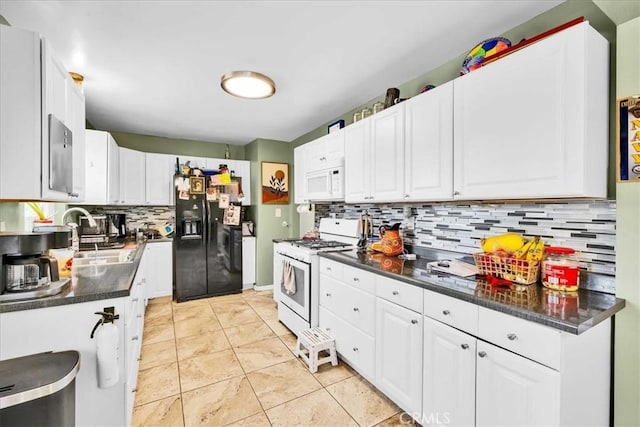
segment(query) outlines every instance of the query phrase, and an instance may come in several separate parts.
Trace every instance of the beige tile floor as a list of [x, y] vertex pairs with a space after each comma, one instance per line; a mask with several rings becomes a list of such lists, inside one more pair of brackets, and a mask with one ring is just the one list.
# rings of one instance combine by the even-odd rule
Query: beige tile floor
[[245, 291], [244, 293], [180, 303], [172, 302], [169, 297], [151, 300], [147, 308], [135, 405], [132, 426], [222, 426], [226, 425], [259, 426], [381, 426], [406, 425], [409, 417], [341, 360], [336, 368], [324, 363], [316, 374], [311, 374], [302, 360], [293, 355], [296, 337], [277, 320], [277, 311], [270, 292]]

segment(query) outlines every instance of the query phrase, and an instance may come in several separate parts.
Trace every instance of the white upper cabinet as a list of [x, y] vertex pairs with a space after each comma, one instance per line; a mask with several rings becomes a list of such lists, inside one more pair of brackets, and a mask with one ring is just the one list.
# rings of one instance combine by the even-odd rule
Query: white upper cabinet
[[455, 80], [454, 87], [454, 197], [460, 199], [537, 198], [546, 197], [606, 197], [607, 169], [608, 159], [608, 42], [585, 22], [558, 33]]
[[[85, 103], [84, 96], [73, 81], [64, 65], [57, 57], [47, 39], [41, 39], [42, 118], [42, 199], [56, 201], [68, 201], [72, 202], [81, 201], [81, 192], [84, 193], [84, 170], [75, 170], [75, 168], [84, 169], [84, 133], [85, 129], [84, 116]], [[70, 130], [72, 134], [70, 151], [66, 161], [62, 161], [56, 165], [52, 165], [54, 158], [50, 153], [50, 114], [61, 122]], [[71, 174], [71, 185], [66, 191], [54, 190], [51, 184], [52, 174], [59, 174], [62, 170]]]
[[303, 204], [309, 201], [305, 194], [304, 188], [306, 167], [305, 166], [306, 144], [294, 148], [294, 163], [293, 167], [294, 173], [294, 204]]
[[108, 204], [117, 204], [121, 202], [120, 197], [120, 152], [119, 147], [111, 135], [107, 133], [107, 148], [108, 152], [107, 161], [107, 174], [108, 178], [107, 195]]
[[130, 205], [145, 205], [145, 153], [125, 148], [120, 147], [119, 152], [119, 163], [120, 169], [119, 173], [120, 179], [120, 203]]
[[0, 199], [41, 199], [41, 137], [42, 115], [41, 103], [40, 36], [36, 33], [0, 24]]
[[305, 151], [305, 167], [308, 173], [344, 165], [344, 131], [340, 130], [321, 137], [307, 144], [307, 148]]
[[[48, 42], [37, 33], [7, 26], [0, 25], [0, 142], [0, 199], [25, 199], [76, 202], [81, 200], [83, 191], [84, 110], [85, 106], [84, 96], [74, 84], [65, 67], [55, 56]], [[49, 143], [49, 115], [53, 116], [71, 131], [71, 144], [60, 142], [56, 156], [50, 156]], [[56, 175], [55, 186], [58, 190], [51, 190], [50, 179]], [[51, 159], [56, 165], [50, 167]]]
[[409, 201], [420, 200], [451, 200], [453, 183], [453, 82], [448, 82], [404, 102], [405, 109], [404, 184], [405, 200]]
[[404, 104], [399, 104], [360, 121], [345, 128], [345, 201], [349, 203], [362, 202], [389, 202], [404, 200]]
[[149, 153], [144, 153], [145, 159], [145, 203], [151, 205], [171, 205], [175, 204], [174, 197], [175, 190], [174, 185], [175, 156], [169, 154]]
[[110, 133], [104, 131], [92, 130], [86, 130], [85, 135], [86, 142], [85, 165], [86, 172], [85, 183], [85, 197], [83, 202], [86, 204], [99, 205], [120, 204], [119, 153], [119, 148]]
[[405, 108], [404, 104], [399, 104], [376, 114], [370, 117], [371, 170], [370, 177], [371, 177], [372, 193], [374, 202], [385, 202], [402, 201], [404, 197], [404, 120]]
[[86, 146], [86, 136], [85, 125], [86, 121], [85, 104], [85, 99], [81, 90], [74, 84], [69, 93], [70, 97], [69, 102], [70, 113], [69, 113], [73, 135], [72, 156], [73, 154], [73, 189], [70, 200], [71, 202], [75, 201], [80, 202], [84, 201], [86, 189], [86, 172], [85, 168]]
[[345, 128], [345, 200], [347, 203], [366, 202], [370, 202], [373, 198], [371, 190], [371, 164], [370, 124], [370, 117], [353, 124]]

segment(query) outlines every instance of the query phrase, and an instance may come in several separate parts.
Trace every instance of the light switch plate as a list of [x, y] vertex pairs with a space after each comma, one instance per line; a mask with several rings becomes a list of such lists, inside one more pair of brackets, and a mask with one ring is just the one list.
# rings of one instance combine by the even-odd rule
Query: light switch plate
[[282, 214], [281, 208], [276, 208], [275, 211], [275, 217], [280, 218]]

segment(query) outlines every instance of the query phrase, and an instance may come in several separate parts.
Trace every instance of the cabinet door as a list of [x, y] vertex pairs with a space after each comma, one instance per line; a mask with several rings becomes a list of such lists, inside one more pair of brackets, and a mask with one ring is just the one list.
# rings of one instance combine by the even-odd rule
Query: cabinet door
[[228, 162], [228, 166], [231, 173], [233, 170], [234, 176], [241, 179], [241, 183], [242, 191], [244, 195], [244, 199], [241, 204], [244, 206], [251, 205], [251, 173], [250, 169], [251, 165], [251, 162], [246, 160], [233, 160], [229, 159], [225, 161]]
[[405, 101], [405, 179], [404, 184], [405, 200], [446, 200], [452, 198], [453, 186], [453, 81]]
[[[6, 313], [0, 314], [0, 360], [49, 351], [60, 351], [75, 350], [80, 353], [80, 365], [76, 380], [75, 406], [76, 422], [78, 426], [109, 425], [125, 425], [125, 410], [124, 385], [126, 374], [125, 355], [126, 347], [124, 338], [125, 320], [125, 302], [128, 298], [118, 298]], [[118, 383], [110, 388], [98, 388], [97, 372], [96, 340], [90, 338], [92, 328], [100, 318], [95, 312], [104, 311], [104, 307], [115, 307], [115, 313], [121, 315], [114, 323], [119, 328], [118, 348]]]
[[471, 426], [475, 424], [475, 380], [476, 338], [456, 329], [424, 316], [424, 358], [422, 424], [448, 424], [460, 426]]
[[344, 129], [341, 129], [325, 136], [323, 139], [324, 149], [324, 168], [331, 168], [344, 165]]
[[294, 148], [294, 163], [293, 167], [294, 173], [294, 204], [305, 204], [308, 200], [305, 195], [304, 189], [305, 173], [306, 173], [305, 166], [305, 154], [306, 144]]
[[423, 320], [421, 315], [412, 311], [378, 298], [376, 304], [375, 361], [376, 371], [376, 386], [404, 410], [409, 413], [419, 414], [422, 407], [422, 347], [423, 333], [422, 326]]
[[256, 280], [256, 238], [252, 236], [243, 236], [242, 239], [242, 280], [244, 289], [252, 288]]
[[105, 205], [110, 203], [107, 198], [108, 172], [107, 168], [108, 158], [108, 135], [106, 132], [94, 130], [85, 130], [85, 142], [86, 146], [85, 155], [85, 195], [84, 202], [88, 204]]
[[[55, 54], [47, 40], [43, 39], [41, 44], [42, 54], [42, 171], [42, 199], [54, 201], [67, 201], [72, 189], [70, 188], [65, 192], [50, 189], [50, 161], [49, 138], [49, 114], [53, 115], [73, 132], [69, 115], [68, 102], [69, 86], [73, 83], [64, 66]], [[75, 137], [72, 133], [72, 152]], [[74, 167], [70, 163], [68, 167]]]
[[120, 194], [121, 204], [136, 205], [141, 205], [145, 203], [145, 153], [134, 150], [123, 148], [119, 148], [120, 163]]
[[68, 84], [68, 90], [70, 127], [72, 131], [73, 139], [72, 149], [73, 163], [73, 175], [72, 179], [73, 185], [73, 190], [69, 200], [72, 202], [84, 202], [86, 189], [85, 186], [86, 181], [85, 158], [86, 154], [85, 109], [85, 99], [83, 94], [79, 88], [74, 84]]
[[0, 106], [0, 199], [25, 199], [38, 200], [41, 196], [41, 164], [42, 140], [41, 129], [42, 121], [40, 39], [40, 34], [5, 25], [0, 25]]
[[478, 341], [477, 347], [476, 410], [476, 425], [481, 426], [510, 425], [544, 426], [559, 425], [560, 419], [560, 373], [530, 360], [482, 341]]
[[306, 144], [305, 157], [305, 164], [307, 168], [307, 172], [320, 170], [324, 168], [323, 166], [323, 162], [325, 155], [325, 146], [323, 143], [325, 136], [317, 139]]
[[107, 196], [108, 204], [117, 204], [121, 203], [120, 190], [120, 149], [116, 142], [111, 135], [107, 133], [107, 142], [108, 150], [107, 163], [108, 179]]
[[172, 263], [173, 251], [172, 242], [156, 242], [154, 243], [148, 243], [145, 247], [144, 257], [146, 269], [145, 270], [145, 281], [147, 289], [147, 295], [150, 299], [159, 297], [172, 295], [173, 291], [173, 261]]
[[345, 202], [349, 203], [360, 202], [370, 202], [372, 198], [371, 191], [371, 159], [370, 130], [370, 124], [371, 118], [368, 118], [353, 124], [345, 128]]
[[404, 105], [400, 104], [371, 116], [371, 142], [372, 156], [370, 173], [373, 199], [377, 202], [382, 201], [399, 201], [404, 200]]
[[155, 205], [172, 205], [174, 189], [173, 176], [174, 169], [173, 156], [167, 154], [151, 153], [144, 153], [145, 157], [145, 200], [146, 204]]
[[[585, 59], [595, 55], [604, 56], [599, 62], [608, 61], [599, 48], [586, 45], [588, 23], [568, 29], [464, 76], [454, 80], [454, 195], [462, 199], [477, 198], [507, 198], [573, 196], [606, 197], [607, 131], [608, 115], [598, 105], [607, 103], [607, 96], [598, 95], [597, 99], [588, 97], [594, 86], [604, 87], [605, 94], [608, 81], [605, 68], [604, 74], [587, 81]], [[595, 180], [600, 186], [594, 191], [585, 191], [585, 180]], [[599, 140], [590, 147], [587, 142], [592, 139], [589, 133], [595, 133]]]

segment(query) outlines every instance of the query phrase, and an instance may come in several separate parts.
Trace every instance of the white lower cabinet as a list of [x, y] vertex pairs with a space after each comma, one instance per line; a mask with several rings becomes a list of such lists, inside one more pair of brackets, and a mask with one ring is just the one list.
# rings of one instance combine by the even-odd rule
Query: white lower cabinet
[[[130, 298], [126, 297], [5, 313], [0, 314], [0, 359], [3, 360], [42, 352], [75, 350], [80, 353], [80, 367], [76, 380], [76, 396], [75, 400], [76, 422], [77, 426], [116, 425], [128, 425], [129, 416], [126, 412], [127, 367], [130, 362], [127, 356], [129, 347], [126, 337], [127, 319], [125, 308]], [[90, 338], [91, 330], [101, 317], [94, 312], [103, 311], [107, 307], [113, 307], [120, 318], [114, 321], [119, 330], [119, 361], [118, 365], [119, 377], [118, 383], [109, 388], [99, 388], [97, 374], [96, 340]]]
[[243, 289], [250, 289], [255, 285], [256, 281], [256, 236], [242, 236], [242, 277]]
[[424, 321], [424, 346], [422, 419], [418, 420], [424, 425], [439, 424], [447, 424], [459, 426], [471, 426], [475, 424], [475, 408], [476, 392], [475, 388], [476, 366], [476, 338], [470, 335], [425, 316]]
[[476, 399], [476, 426], [513, 425], [511, 426], [549, 426], [560, 425], [560, 386], [561, 376], [559, 372], [488, 343], [479, 340], [477, 344]]
[[376, 359], [376, 372], [375, 381], [378, 388], [395, 402], [405, 411], [414, 416], [421, 412], [422, 402], [422, 315], [413, 311], [377, 297], [376, 306], [376, 333], [375, 337]]
[[143, 259], [146, 269], [147, 298], [151, 299], [164, 296], [171, 296], [173, 292], [173, 243], [170, 241], [161, 241], [146, 244]]

